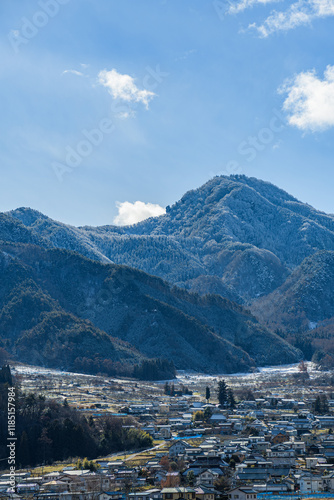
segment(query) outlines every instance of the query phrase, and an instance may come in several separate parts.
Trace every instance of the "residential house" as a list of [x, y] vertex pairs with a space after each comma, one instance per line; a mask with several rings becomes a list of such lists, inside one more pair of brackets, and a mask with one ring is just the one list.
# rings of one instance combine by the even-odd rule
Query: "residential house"
[[187, 448], [184, 450], [185, 458], [185, 459], [190, 460], [192, 460], [197, 459], [195, 458], [203, 453], [203, 450], [199, 447], [194, 447], [192, 448]]
[[195, 489], [187, 487], [176, 487], [174, 488], [163, 488], [161, 491], [161, 495], [163, 500], [176, 500], [181, 499], [188, 500], [192, 500], [196, 498], [196, 493]]
[[304, 455], [306, 451], [306, 446], [304, 441], [301, 441], [294, 440], [290, 441], [287, 441], [282, 444], [284, 444], [291, 447], [295, 452], [298, 455]]
[[241, 488], [236, 488], [228, 492], [228, 499], [231, 500], [257, 500], [257, 492], [255, 489], [251, 488], [243, 487], [239, 487]]
[[118, 491], [113, 491], [115, 492], [109, 491], [111, 492], [106, 492], [100, 493], [99, 497], [98, 495], [98, 500], [125, 500], [126, 498], [126, 497], [125, 493]]
[[190, 468], [199, 468], [203, 470], [208, 469], [216, 468], [219, 469], [224, 470], [224, 468], [228, 467], [228, 463], [227, 463], [218, 456], [201, 455], [196, 458], [196, 460], [191, 464]]
[[289, 440], [289, 436], [287, 433], [281, 432], [279, 431], [275, 436], [274, 434], [271, 440], [272, 444], [277, 445], [275, 444], [280, 444], [284, 443]]
[[334, 417], [333, 415], [331, 416], [318, 416], [316, 419], [316, 421], [318, 428], [322, 429], [325, 428], [333, 428], [334, 426]]
[[161, 438], [162, 439], [169, 439], [172, 437], [171, 426], [169, 425], [162, 425], [158, 426], [158, 428], [159, 432], [157, 437]]
[[327, 491], [334, 491], [334, 472], [329, 473], [331, 474], [327, 474], [322, 477], [324, 485], [324, 489]]
[[202, 485], [199, 486], [195, 488], [196, 495], [196, 499], [201, 500], [214, 500], [216, 496], [220, 494], [220, 492], [210, 488], [208, 488]]
[[173, 443], [170, 447], [168, 453], [170, 458], [171, 457], [176, 457], [180, 454], [184, 454], [185, 450], [190, 448], [191, 446], [186, 442], [182, 440], [178, 440], [174, 442]]
[[198, 485], [203, 485], [207, 487], [213, 487], [216, 480], [217, 481], [223, 474], [223, 472], [219, 469], [207, 469], [199, 474], [196, 483]]
[[150, 490], [141, 491], [130, 493], [129, 492], [128, 498], [129, 496], [129, 500], [149, 500], [151, 499], [158, 500], [162, 499], [161, 490], [159, 489], [148, 489]]
[[321, 475], [313, 475], [310, 473], [306, 473], [302, 475], [301, 475], [299, 479], [300, 491], [302, 493], [315, 493], [319, 492], [324, 491], [324, 481]]
[[321, 451], [326, 458], [334, 458], [334, 439], [332, 438], [328, 439], [325, 439], [322, 443], [321, 448], [319, 445], [319, 452], [321, 449]]
[[214, 413], [210, 418], [210, 424], [213, 424], [222, 423], [226, 422], [227, 418], [224, 414], [220, 413]]
[[281, 444], [275, 445], [270, 448], [272, 449], [267, 449], [267, 459], [273, 463], [273, 465], [284, 465], [295, 466], [295, 450], [292, 449], [289, 442], [289, 445]]

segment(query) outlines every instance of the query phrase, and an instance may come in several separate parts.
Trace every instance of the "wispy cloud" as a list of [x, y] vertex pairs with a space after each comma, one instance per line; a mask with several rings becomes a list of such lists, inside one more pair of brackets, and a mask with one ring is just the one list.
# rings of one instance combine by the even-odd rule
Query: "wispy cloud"
[[[267, 37], [275, 32], [291, 30], [300, 26], [309, 24], [316, 19], [329, 17], [334, 15], [334, 0], [299, 0], [288, 7], [285, 11], [273, 11], [262, 24], [258, 25], [255, 23], [251, 24], [249, 28], [255, 29], [261, 37]], [[243, 0], [245, 3], [253, 1], [251, 0]]]
[[283, 109], [288, 112], [288, 118], [289, 124], [305, 131], [321, 131], [334, 126], [334, 66], [328, 65], [325, 71], [323, 80], [317, 77], [315, 70], [300, 73], [291, 80], [285, 82], [279, 90], [280, 93], [286, 93], [287, 95], [283, 105]]
[[134, 78], [129, 75], [118, 73], [114, 68], [111, 71], [103, 70], [98, 74], [98, 82], [105, 87], [106, 87], [114, 99], [119, 99], [128, 102], [142, 102], [148, 110], [149, 101], [157, 95], [153, 92], [145, 89], [140, 89], [136, 86]]
[[70, 69], [71, 70], [67, 70], [63, 71], [62, 75], [67, 74], [73, 74], [77, 76], [83, 76], [85, 75], [81, 72], [76, 70]]
[[126, 225], [130, 225], [144, 220], [150, 217], [154, 217], [162, 215], [166, 213], [166, 210], [158, 204], [146, 203], [139, 201], [134, 202], [136, 203], [126, 202], [117, 202], [118, 214], [113, 220], [114, 224], [121, 226]]
[[230, 2], [227, 11], [227, 13], [232, 14], [236, 14], [240, 13], [249, 8], [251, 8], [258, 5], [266, 5], [272, 3], [276, 3], [281, 1], [283, 0], [242, 0], [238, 2]]
[[185, 60], [192, 55], [196, 53], [197, 53], [197, 49], [192, 49], [184, 52], [180, 55], [177, 57], [176, 57], [175, 61], [183, 61]]

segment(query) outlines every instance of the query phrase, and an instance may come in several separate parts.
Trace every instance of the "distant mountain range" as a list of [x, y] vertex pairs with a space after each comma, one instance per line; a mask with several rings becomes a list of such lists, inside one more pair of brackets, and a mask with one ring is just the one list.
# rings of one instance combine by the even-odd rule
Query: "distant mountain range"
[[4, 214], [1, 223], [0, 238], [4, 240], [36, 243], [47, 248], [61, 248], [76, 251], [89, 258], [101, 261], [127, 265], [161, 277], [174, 284], [203, 293], [218, 293], [240, 303], [249, 303], [258, 297], [270, 293], [282, 284], [293, 269], [309, 256], [320, 250], [334, 250], [334, 217], [320, 212], [301, 202], [269, 183], [243, 176], [216, 177], [198, 189], [186, 193], [179, 202], [168, 208], [166, 215], [149, 219], [133, 226], [123, 227], [112, 226], [75, 228], [52, 220], [40, 213], [29, 209], [20, 209]]
[[[22, 208], [0, 215], [0, 240], [7, 242], [1, 250], [11, 255], [15, 262], [35, 271], [28, 277], [60, 307], [79, 321], [90, 321], [91, 327], [135, 346], [130, 356], [155, 356], [172, 358], [178, 368], [191, 368], [202, 371], [237, 371], [262, 364], [296, 361], [301, 354], [282, 340], [275, 332], [302, 348], [296, 337], [288, 339], [288, 332], [307, 332], [315, 328], [318, 322], [334, 317], [333, 292], [334, 217], [318, 211], [269, 183], [243, 176], [215, 177], [201, 187], [187, 193], [162, 216], [149, 219], [133, 226], [74, 227], [57, 222], [29, 208]], [[109, 304], [104, 307], [101, 295], [106, 287]], [[246, 309], [250, 307], [257, 321]], [[77, 252], [73, 254], [59, 249]]]

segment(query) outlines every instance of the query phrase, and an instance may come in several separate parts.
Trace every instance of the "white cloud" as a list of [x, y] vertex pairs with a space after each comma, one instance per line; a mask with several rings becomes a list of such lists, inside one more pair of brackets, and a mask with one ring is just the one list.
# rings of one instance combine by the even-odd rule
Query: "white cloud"
[[129, 118], [134, 116], [136, 114], [131, 110], [128, 111], [120, 112], [116, 114], [116, 117], [122, 120], [125, 120]]
[[287, 95], [282, 108], [289, 113], [288, 120], [290, 124], [304, 131], [313, 131], [324, 130], [334, 126], [334, 66], [328, 65], [325, 71], [323, 79], [318, 78], [314, 70], [298, 74], [291, 81], [286, 81], [279, 90], [280, 93], [286, 93]]
[[68, 70], [63, 71], [62, 75], [63, 74], [67, 74], [68, 73], [73, 74], [77, 76], [84, 76], [84, 74], [83, 73], [76, 70], [73, 70], [72, 69]]
[[278, 2], [283, 0], [241, 0], [241, 1], [234, 3], [231, 2], [229, 7], [227, 11], [230, 14], [237, 14], [249, 8], [251, 8], [257, 5], [265, 5]]
[[114, 224], [121, 226], [126, 225], [130, 225], [144, 220], [150, 217], [154, 217], [162, 215], [166, 213], [166, 210], [158, 204], [146, 203], [139, 201], [134, 202], [136, 203], [126, 202], [117, 202], [118, 214], [113, 220]]
[[114, 99], [118, 99], [129, 102], [140, 102], [144, 104], [147, 109], [149, 102], [156, 94], [145, 89], [141, 90], [136, 86], [134, 78], [128, 75], [118, 73], [114, 68], [111, 71], [103, 70], [98, 74], [98, 82], [102, 85], [106, 87]]
[[[256, 29], [261, 37], [266, 37], [278, 31], [288, 31], [300, 26], [309, 24], [315, 19], [328, 17], [334, 15], [334, 0], [299, 0], [294, 3], [285, 11], [273, 11], [265, 21], [260, 25], [252, 24], [248, 27]], [[243, 0], [246, 1], [253, 1], [251, 0]]]

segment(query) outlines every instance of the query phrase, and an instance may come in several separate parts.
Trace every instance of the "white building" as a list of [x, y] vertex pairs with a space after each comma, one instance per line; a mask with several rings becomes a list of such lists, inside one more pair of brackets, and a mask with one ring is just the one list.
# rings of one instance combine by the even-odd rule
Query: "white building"
[[324, 490], [324, 482], [322, 477], [317, 475], [307, 474], [305, 474], [300, 477], [300, 492], [303, 493], [313, 493], [320, 492]]

